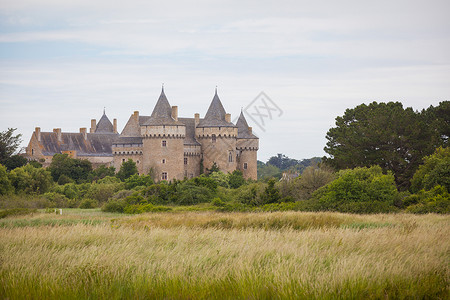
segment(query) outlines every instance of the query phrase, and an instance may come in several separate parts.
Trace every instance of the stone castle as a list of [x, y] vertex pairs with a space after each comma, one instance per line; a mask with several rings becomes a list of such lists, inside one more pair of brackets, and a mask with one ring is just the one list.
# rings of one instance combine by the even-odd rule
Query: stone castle
[[231, 115], [226, 112], [216, 92], [204, 118], [200, 118], [197, 112], [193, 118], [186, 118], [178, 117], [178, 107], [170, 105], [163, 88], [160, 96], [150, 116], [141, 116], [137, 110], [131, 115], [120, 135], [117, 130], [117, 120], [110, 121], [104, 112], [98, 123], [93, 118], [89, 134], [86, 128], [80, 128], [80, 133], [72, 133], [62, 132], [59, 127], [50, 132], [42, 132], [38, 126], [33, 133], [26, 151], [28, 159], [41, 161], [47, 167], [55, 153], [66, 153], [73, 158], [87, 159], [96, 167], [101, 165], [112, 166], [119, 170], [123, 162], [132, 159], [137, 165], [139, 174], [153, 174], [155, 181], [190, 178], [200, 175], [203, 169], [210, 169], [215, 162], [220, 170], [226, 173], [241, 170], [245, 178], [257, 179], [257, 153], [259, 145], [259, 139], [252, 132], [242, 112], [235, 125], [231, 121]]

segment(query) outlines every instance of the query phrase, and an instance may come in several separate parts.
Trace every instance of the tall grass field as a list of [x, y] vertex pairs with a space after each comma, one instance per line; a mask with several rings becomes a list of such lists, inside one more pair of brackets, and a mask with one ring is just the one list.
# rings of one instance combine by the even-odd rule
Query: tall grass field
[[64, 210], [62, 215], [41, 211], [0, 219], [0, 299], [7, 299], [415, 299], [449, 299], [450, 227], [450, 216], [429, 214], [420, 216], [404, 214], [357, 215], [334, 213], [279, 212], [275, 213], [232, 213], [198, 212], [157, 213], [131, 216], [105, 213], [95, 210], [78, 210]]

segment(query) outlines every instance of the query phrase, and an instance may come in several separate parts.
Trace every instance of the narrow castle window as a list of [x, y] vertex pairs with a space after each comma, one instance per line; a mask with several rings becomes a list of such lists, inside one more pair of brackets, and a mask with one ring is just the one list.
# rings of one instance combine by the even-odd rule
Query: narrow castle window
[[162, 159], [162, 164], [165, 164], [166, 162], [166, 160], [164, 159]]
[[233, 156], [231, 150], [229, 153], [229, 162], [233, 162]]
[[188, 158], [184, 158], [184, 165], [187, 165], [188, 163]]
[[162, 172], [161, 180], [162, 179], [163, 180], [167, 180], [168, 177], [167, 172]]
[[162, 143], [162, 147], [166, 147], [167, 145], [167, 141], [163, 140]]
[[216, 141], [216, 135], [214, 134], [212, 134], [212, 143], [215, 143]]
[[32, 155], [34, 155], [34, 149], [31, 150]]
[[246, 164], [245, 162], [243, 166], [245, 171], [246, 169], [247, 171], [248, 166], [247, 162]]
[[125, 162], [125, 159], [123, 157], [122, 162]]

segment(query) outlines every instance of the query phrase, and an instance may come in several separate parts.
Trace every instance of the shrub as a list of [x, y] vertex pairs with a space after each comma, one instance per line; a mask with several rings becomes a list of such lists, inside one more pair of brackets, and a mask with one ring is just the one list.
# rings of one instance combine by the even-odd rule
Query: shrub
[[84, 209], [89, 209], [96, 208], [98, 206], [98, 202], [96, 200], [88, 198], [84, 198], [80, 203], [78, 207]]
[[111, 197], [121, 188], [121, 184], [119, 183], [95, 183], [90, 186], [89, 190], [86, 194], [88, 198], [91, 198], [96, 200], [100, 203], [105, 202]]
[[210, 202], [214, 194], [211, 190], [205, 186], [199, 185], [195, 185], [190, 182], [185, 182], [178, 185], [177, 188], [177, 196], [176, 203], [180, 205], [191, 205], [201, 203]]
[[236, 189], [245, 184], [245, 179], [244, 179], [242, 171], [238, 170], [236, 170], [229, 174], [228, 175], [228, 179], [230, 188]]
[[373, 166], [369, 168], [357, 168], [350, 170], [342, 170], [337, 174], [337, 178], [330, 183], [316, 191], [313, 195], [314, 199], [318, 201], [319, 207], [325, 210], [332, 210], [344, 212], [362, 213], [379, 212], [388, 212], [396, 209], [393, 206], [394, 202], [398, 197], [398, 191], [397, 191], [393, 175], [391, 174], [384, 175], [380, 166]]
[[14, 187], [16, 193], [41, 194], [47, 192], [50, 188], [52, 184], [52, 179], [48, 170], [41, 168], [36, 168], [31, 165], [28, 165], [15, 169], [10, 172], [8, 176], [11, 183]]
[[445, 187], [448, 192], [450, 189], [450, 148], [441, 148], [436, 149], [435, 153], [431, 155], [424, 158], [424, 164], [420, 166], [414, 175], [411, 181], [411, 192], [417, 192], [423, 189], [425, 190], [429, 190], [438, 185]]
[[125, 180], [125, 189], [127, 189], [129, 190], [139, 186], [143, 186], [145, 187], [153, 184], [153, 180], [151, 176], [149, 175], [142, 175], [134, 174]]
[[432, 189], [428, 191], [422, 190], [417, 193], [410, 196], [406, 197], [404, 201], [405, 205], [409, 204], [405, 211], [412, 213], [417, 213], [421, 214], [426, 213], [439, 213], [446, 214], [450, 213], [450, 195], [444, 187], [438, 185]]
[[112, 212], [123, 213], [125, 208], [128, 204], [126, 203], [125, 199], [109, 199], [102, 207], [102, 211], [107, 212]]
[[221, 171], [217, 171], [212, 173], [209, 176], [207, 176], [217, 182], [218, 186], [224, 187], [227, 188], [229, 187], [228, 178], [228, 176], [222, 172]]
[[3, 218], [7, 218], [5, 217], [12, 216], [25, 215], [38, 212], [37, 211], [37, 209], [21, 208], [12, 208], [14, 209], [9, 209], [1, 210], [0, 213], [0, 219]]
[[14, 192], [14, 189], [8, 177], [8, 173], [7, 172], [6, 167], [0, 164], [0, 195], [5, 195]]
[[151, 204], [136, 204], [134, 205], [130, 205], [125, 207], [124, 209], [124, 213], [131, 214], [137, 214], [147, 212], [162, 212], [169, 211], [173, 210], [169, 207], [161, 206], [155, 206]]

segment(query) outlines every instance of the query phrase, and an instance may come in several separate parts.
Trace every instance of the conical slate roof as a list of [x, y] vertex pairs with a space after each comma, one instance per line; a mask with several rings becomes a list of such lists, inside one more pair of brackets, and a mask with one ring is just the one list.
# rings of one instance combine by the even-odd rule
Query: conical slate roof
[[164, 92], [164, 87], [161, 92], [161, 94], [158, 100], [150, 117], [143, 125], [184, 125], [172, 119], [172, 109], [170, 105]]
[[250, 133], [248, 124], [242, 111], [241, 112], [241, 113], [236, 124], [236, 125], [238, 128], [238, 139], [256, 139], [259, 138], [254, 135], [255, 134]]
[[105, 111], [104, 109], [103, 115], [97, 124], [96, 128], [95, 133], [114, 133], [114, 130], [113, 125], [110, 121], [106, 115]]
[[205, 116], [203, 120], [202, 119], [197, 127], [234, 127], [236, 126], [232, 123], [226, 122], [225, 119], [226, 112], [219, 98], [217, 93], [217, 89], [216, 89], [214, 97]]

